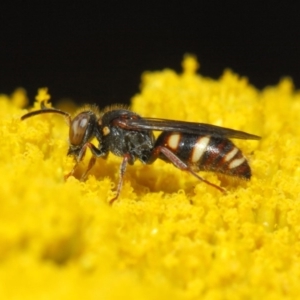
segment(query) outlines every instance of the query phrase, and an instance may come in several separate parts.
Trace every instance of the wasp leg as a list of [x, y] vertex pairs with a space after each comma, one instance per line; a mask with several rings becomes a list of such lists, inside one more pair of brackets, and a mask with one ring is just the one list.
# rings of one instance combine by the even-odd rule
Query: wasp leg
[[66, 180], [71, 176], [73, 175], [82, 159], [83, 159], [84, 156], [86, 151], [86, 147], [83, 147], [81, 150], [79, 155], [73, 168], [69, 173], [64, 176], [65, 181]]
[[85, 181], [86, 178], [89, 171], [91, 170], [94, 165], [96, 161], [96, 157], [93, 155], [90, 160], [87, 168], [83, 174], [80, 179], [80, 181]]
[[127, 165], [128, 161], [130, 164], [133, 160], [133, 157], [128, 153], [123, 156], [123, 158], [122, 163], [121, 163], [119, 171], [119, 180], [117, 188], [116, 195], [114, 198], [109, 201], [110, 206], [111, 205], [116, 201], [120, 194], [122, 188], [124, 175], [126, 170]]
[[96, 158], [102, 156], [106, 154], [97, 148], [93, 144], [88, 142], [83, 146], [76, 159], [76, 163], [71, 171], [71, 172], [66, 175], [65, 174], [65, 179], [66, 179], [73, 175], [79, 164], [83, 159], [85, 155], [87, 147], [88, 148], [90, 149], [92, 153], [92, 157], [89, 162], [88, 166], [86, 170], [81, 177], [81, 179], [79, 180], [84, 181], [86, 178], [88, 173], [92, 168], [94, 165], [96, 161]]
[[163, 146], [158, 146], [153, 149], [151, 160], [152, 163], [156, 158], [158, 158], [160, 153], [161, 153], [171, 162], [179, 169], [188, 172], [199, 180], [204, 182], [209, 185], [215, 188], [224, 193], [226, 192], [224, 189], [206, 180], [201, 177], [195, 172], [184, 162], [171, 151], [167, 148]]
[[95, 163], [97, 158], [100, 157], [107, 157], [107, 152], [101, 150], [97, 148], [91, 143], [86, 143], [86, 147], [90, 148], [90, 150], [92, 154], [92, 156], [89, 162], [88, 166], [86, 170], [81, 177], [81, 179], [79, 180], [83, 181], [85, 180], [87, 176], [89, 171], [91, 170]]

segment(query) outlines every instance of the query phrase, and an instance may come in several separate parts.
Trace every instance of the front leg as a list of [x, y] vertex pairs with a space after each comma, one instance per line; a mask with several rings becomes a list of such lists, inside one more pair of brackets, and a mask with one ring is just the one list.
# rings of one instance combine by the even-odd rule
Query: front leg
[[92, 156], [89, 162], [88, 166], [86, 170], [81, 177], [80, 181], [85, 181], [86, 178], [90, 170], [91, 170], [95, 163], [97, 158], [102, 157], [105, 159], [107, 158], [108, 154], [108, 152], [97, 148], [92, 144], [91, 143], [87, 143], [91, 145], [86, 146], [89, 147], [92, 153]]
[[96, 161], [96, 158], [101, 157], [106, 157], [108, 153], [109, 152], [102, 150], [104, 149], [99, 149], [94, 145], [92, 143], [88, 142], [82, 147], [77, 157], [76, 158], [76, 163], [71, 171], [71, 172], [66, 175], [65, 174], [65, 179], [66, 179], [73, 175], [79, 164], [83, 159], [85, 155], [87, 148], [89, 148], [92, 154], [92, 156], [90, 160], [87, 168], [83, 175], [82, 175], [80, 180], [83, 181], [86, 179], [88, 173], [92, 168], [94, 165]]

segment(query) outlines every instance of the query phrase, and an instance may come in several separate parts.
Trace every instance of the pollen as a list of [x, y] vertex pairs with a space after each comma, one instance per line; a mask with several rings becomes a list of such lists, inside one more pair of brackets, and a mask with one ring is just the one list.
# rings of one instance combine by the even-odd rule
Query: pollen
[[[227, 190], [225, 194], [161, 160], [146, 165], [136, 162], [127, 168], [121, 193], [118, 200], [110, 207], [107, 202], [114, 197], [122, 158], [111, 155], [99, 158], [85, 181], [79, 181], [88, 166], [91, 154], [88, 149], [85, 157], [74, 174], [65, 181], [63, 177], [73, 169], [74, 161], [66, 155], [68, 148], [68, 127], [64, 120], [51, 114], [39, 115], [20, 121], [21, 116], [28, 112], [26, 91], [20, 88], [11, 96], [0, 94], [0, 156], [2, 183], [0, 187], [0, 294], [2, 299], [118, 299], [125, 298], [137, 299], [298, 299], [300, 292], [299, 282], [300, 258], [300, 117], [300, 93], [294, 87], [291, 79], [283, 79], [276, 85], [258, 91], [247, 79], [227, 70], [216, 80], [202, 75], [195, 57], [185, 56], [181, 73], [168, 69], [162, 71], [146, 72], [142, 75], [141, 91], [133, 97], [131, 109], [141, 116], [206, 123], [244, 131], [261, 136], [261, 140], [233, 140], [251, 166], [252, 178], [248, 181], [228, 177], [211, 172], [198, 172], [201, 177]], [[50, 91], [41, 89], [31, 110], [40, 109], [40, 103], [50, 99]], [[233, 149], [227, 161], [235, 158]], [[98, 148], [97, 141], [90, 141]], [[109, 134], [106, 128], [104, 134]]]

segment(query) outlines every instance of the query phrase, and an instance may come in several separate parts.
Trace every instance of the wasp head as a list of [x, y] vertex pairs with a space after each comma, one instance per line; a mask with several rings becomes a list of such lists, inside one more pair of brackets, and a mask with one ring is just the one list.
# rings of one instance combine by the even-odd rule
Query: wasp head
[[68, 155], [73, 156], [77, 159], [81, 157], [81, 152], [84, 151], [83, 147], [95, 137], [99, 140], [101, 139], [99, 134], [98, 123], [98, 117], [93, 111], [89, 110], [90, 111], [84, 111], [75, 116], [70, 122], [69, 135], [69, 144]]
[[41, 114], [48, 113], [54, 113], [62, 115], [66, 117], [68, 121], [69, 125], [69, 144], [68, 155], [75, 157], [77, 160], [80, 159], [85, 149], [85, 145], [95, 137], [97, 138], [100, 143], [101, 139], [101, 135], [98, 127], [99, 127], [98, 121], [99, 117], [99, 112], [95, 106], [88, 106], [84, 107], [84, 110], [80, 112], [72, 119], [69, 113], [53, 108], [47, 108], [42, 101], [40, 110], [30, 112], [22, 116], [21, 120], [27, 119], [27, 118]]

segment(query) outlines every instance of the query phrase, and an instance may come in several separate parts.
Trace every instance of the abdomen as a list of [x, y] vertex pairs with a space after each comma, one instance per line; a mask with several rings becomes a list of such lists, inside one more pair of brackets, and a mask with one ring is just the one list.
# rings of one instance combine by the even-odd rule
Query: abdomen
[[[167, 132], [162, 132], [156, 141], [155, 146], [164, 146], [170, 150], [181, 160], [194, 170], [212, 171], [246, 179], [251, 179], [251, 170], [247, 161], [241, 152], [229, 139], [209, 136], [202, 136], [190, 134]], [[168, 162], [168, 159], [161, 154], [160, 158]]]

